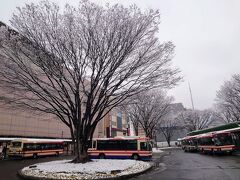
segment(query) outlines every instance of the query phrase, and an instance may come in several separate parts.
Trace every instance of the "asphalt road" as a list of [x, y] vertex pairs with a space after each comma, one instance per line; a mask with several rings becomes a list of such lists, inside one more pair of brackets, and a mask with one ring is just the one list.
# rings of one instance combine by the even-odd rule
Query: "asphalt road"
[[[185, 153], [179, 149], [174, 149], [172, 150], [167, 150], [162, 154], [158, 154], [154, 155], [153, 159], [155, 163], [155, 167], [150, 171], [144, 174], [131, 179], [132, 180], [146, 180], [150, 179], [171, 180], [226, 180], [240, 180], [240, 156], [218, 156], [206, 155], [195, 153]], [[26, 166], [37, 163], [41, 162], [45, 162], [54, 160], [70, 158], [71, 157], [63, 157], [48, 157], [36, 159], [10, 160], [0, 161], [0, 180], [19, 180], [20, 178], [16, 175], [18, 170], [19, 170]]]
[[70, 158], [68, 155], [67, 157], [63, 156], [56, 157], [52, 156], [54, 157], [44, 157], [36, 159], [28, 158], [29, 159], [24, 159], [0, 160], [0, 180], [20, 180], [20, 177], [17, 176], [17, 171], [18, 171], [23, 168], [30, 165], [37, 163], [51, 161], [55, 160], [66, 159]]
[[179, 149], [172, 150], [168, 150], [160, 157], [155, 157], [154, 162], [155, 160], [156, 167], [154, 167], [152, 171], [147, 172], [147, 173], [131, 179], [133, 180], [135, 179], [142, 180], [152, 179], [169, 180], [210, 180], [208, 179], [215, 180], [240, 180], [240, 156], [235, 155], [231, 156], [207, 155], [195, 153], [186, 153]]

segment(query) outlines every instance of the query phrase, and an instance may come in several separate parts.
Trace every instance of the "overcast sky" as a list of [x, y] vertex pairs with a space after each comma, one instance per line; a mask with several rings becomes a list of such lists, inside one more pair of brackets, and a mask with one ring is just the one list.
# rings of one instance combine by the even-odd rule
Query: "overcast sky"
[[[161, 16], [161, 22], [159, 32], [159, 39], [162, 41], [172, 41], [176, 46], [175, 56], [173, 60], [173, 65], [181, 69], [185, 81], [168, 93], [174, 96], [176, 102], [182, 102], [185, 107], [191, 108], [191, 101], [188, 86], [188, 82], [190, 83], [193, 95], [193, 99], [195, 108], [202, 109], [211, 108], [214, 102], [216, 92], [220, 87], [223, 82], [230, 79], [232, 74], [236, 73], [240, 73], [240, 62], [239, 58], [240, 48], [240, 13], [239, 9], [240, 5], [240, 0], [91, 0], [98, 3], [103, 3], [107, 2], [114, 3], [121, 3], [126, 6], [134, 3], [142, 9], [152, 8], [160, 10]], [[17, 6], [21, 6], [26, 2], [33, 2], [33, 0], [0, 0], [0, 21], [7, 23], [11, 17], [11, 15]], [[53, 0], [63, 6], [67, 0]], [[70, 0], [71, 4], [77, 5], [78, 0]]]

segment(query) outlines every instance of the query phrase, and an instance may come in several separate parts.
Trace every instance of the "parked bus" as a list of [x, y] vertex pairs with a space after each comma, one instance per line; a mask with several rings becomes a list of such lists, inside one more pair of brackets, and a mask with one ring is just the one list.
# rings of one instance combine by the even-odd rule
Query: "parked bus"
[[[231, 154], [233, 152], [239, 152], [240, 150], [240, 122], [234, 122], [236, 123], [231, 123], [224, 125], [219, 126], [205, 129], [201, 130], [193, 131], [187, 134], [188, 136], [185, 137], [181, 139], [182, 147], [183, 150], [187, 151], [194, 147], [190, 146], [193, 144], [196, 147], [198, 151], [205, 153], [227, 153]], [[194, 140], [196, 142], [191, 142]]]
[[186, 152], [196, 152], [198, 149], [198, 145], [196, 136], [188, 136], [186, 137], [181, 139], [181, 143], [182, 149]]
[[233, 137], [233, 134], [230, 132], [216, 132], [212, 133], [209, 133], [204, 135], [200, 135], [198, 138], [199, 145], [198, 146], [198, 147], [201, 152], [208, 153], [206, 152], [215, 153], [230, 153], [230, 154], [236, 150], [237, 150], [237, 147]]
[[207, 134], [202, 134], [197, 136], [198, 144], [198, 150], [203, 153], [213, 152], [212, 151], [213, 146], [214, 148], [213, 133], [205, 133]]
[[17, 139], [12, 141], [9, 148], [8, 155], [10, 157], [19, 157], [23, 158], [26, 157], [30, 157], [37, 158], [38, 156], [57, 155], [63, 154], [63, 141], [50, 140], [30, 139]]
[[94, 139], [92, 142], [88, 151], [90, 158], [96, 158], [103, 159], [107, 158], [116, 159], [132, 159], [139, 160], [137, 159], [146, 160], [150, 160], [152, 156], [152, 147], [151, 142], [148, 138], [132, 137], [121, 137], [117, 138], [102, 138]]

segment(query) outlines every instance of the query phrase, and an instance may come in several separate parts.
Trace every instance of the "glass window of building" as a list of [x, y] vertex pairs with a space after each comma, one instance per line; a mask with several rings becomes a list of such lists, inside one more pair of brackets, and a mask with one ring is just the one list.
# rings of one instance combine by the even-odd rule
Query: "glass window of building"
[[117, 127], [118, 129], [122, 129], [122, 114], [123, 113], [119, 112], [117, 114]]

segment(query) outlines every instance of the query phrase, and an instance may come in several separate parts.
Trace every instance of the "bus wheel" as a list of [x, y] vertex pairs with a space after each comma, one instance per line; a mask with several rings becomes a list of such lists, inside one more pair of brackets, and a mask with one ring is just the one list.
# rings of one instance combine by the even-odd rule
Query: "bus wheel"
[[100, 154], [99, 155], [99, 159], [105, 159], [105, 155], [102, 153]]
[[37, 154], [35, 154], [37, 153], [33, 154], [33, 158], [36, 159], [37, 158]]
[[140, 159], [139, 158], [138, 154], [133, 154], [132, 157], [132, 159], [136, 160]]

